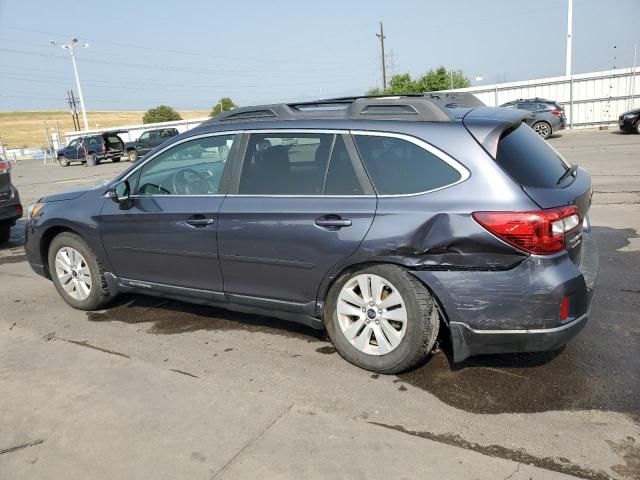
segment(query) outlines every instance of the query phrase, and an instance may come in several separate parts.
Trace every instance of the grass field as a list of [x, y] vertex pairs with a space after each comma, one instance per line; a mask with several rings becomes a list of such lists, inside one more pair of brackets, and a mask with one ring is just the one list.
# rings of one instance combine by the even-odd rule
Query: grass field
[[[74, 129], [71, 114], [67, 111], [6, 111], [0, 113], [0, 135], [6, 148], [12, 148], [26, 146], [37, 146], [46, 145], [44, 121], [50, 129], [58, 124], [61, 135]], [[90, 129], [97, 129], [142, 123], [143, 111], [97, 111], [87, 113]], [[190, 119], [207, 117], [210, 111], [179, 111], [183, 119]], [[80, 115], [81, 125], [82, 120]]]

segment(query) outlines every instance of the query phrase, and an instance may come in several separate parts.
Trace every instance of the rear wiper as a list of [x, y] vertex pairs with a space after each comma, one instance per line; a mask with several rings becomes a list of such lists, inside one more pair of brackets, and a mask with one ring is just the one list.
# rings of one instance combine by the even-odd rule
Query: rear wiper
[[563, 175], [558, 179], [557, 184], [558, 185], [560, 184], [566, 179], [577, 171], [578, 167], [578, 165], [573, 165], [568, 169], [567, 169]]

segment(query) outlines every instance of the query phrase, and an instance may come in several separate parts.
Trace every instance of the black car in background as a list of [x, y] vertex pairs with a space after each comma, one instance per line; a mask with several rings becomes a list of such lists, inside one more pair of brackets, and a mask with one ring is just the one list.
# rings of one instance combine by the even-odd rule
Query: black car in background
[[618, 123], [620, 130], [626, 132], [631, 132], [640, 133], [640, 108], [636, 109], [625, 112], [619, 116]]
[[132, 162], [137, 161], [139, 157], [144, 155], [157, 146], [161, 144], [168, 139], [175, 136], [180, 132], [175, 128], [160, 128], [162, 129], [149, 130], [142, 133], [138, 139], [133, 142], [128, 142], [126, 145], [127, 158]]
[[11, 163], [7, 160], [0, 158], [0, 243], [8, 242], [10, 235], [10, 230], [17, 220], [22, 217], [23, 210], [17, 189], [12, 185], [10, 173], [11, 171]]
[[500, 107], [521, 109], [531, 112], [529, 116], [525, 120], [527, 124], [531, 126], [538, 135], [545, 139], [549, 138], [553, 133], [566, 127], [566, 119], [563, 108], [555, 101], [539, 98], [533, 98], [531, 99], [520, 99], [505, 103]]

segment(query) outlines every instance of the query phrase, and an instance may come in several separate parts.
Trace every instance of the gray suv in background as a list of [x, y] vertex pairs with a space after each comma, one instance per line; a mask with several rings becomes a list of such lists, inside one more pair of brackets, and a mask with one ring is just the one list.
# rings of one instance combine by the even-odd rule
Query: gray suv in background
[[534, 98], [532, 99], [521, 99], [506, 103], [500, 106], [506, 108], [514, 108], [524, 110], [530, 112], [530, 115], [525, 119], [526, 123], [532, 127], [536, 133], [545, 139], [549, 138], [552, 134], [566, 127], [566, 119], [563, 108], [557, 102], [540, 98]]
[[11, 171], [12, 167], [11, 162], [0, 157], [0, 244], [8, 241], [10, 237], [10, 230], [17, 220], [22, 217], [23, 212], [23, 208], [20, 202], [20, 198], [17, 190], [13, 185], [11, 181]]
[[521, 110], [481, 107], [449, 109], [440, 100], [410, 96], [383, 98], [362, 97], [239, 108], [217, 116], [159, 146], [107, 185], [44, 197], [33, 207], [26, 228], [26, 255], [33, 270], [51, 280], [63, 299], [72, 307], [84, 310], [102, 309], [119, 293], [134, 292], [276, 317], [326, 330], [339, 354], [362, 368], [383, 373], [397, 373], [411, 368], [426, 358], [440, 335], [450, 337], [455, 362], [476, 354], [559, 349], [581, 330], [588, 320], [597, 269], [597, 254], [587, 221], [592, 192], [590, 175], [566, 161], [522, 121], [526, 115]]

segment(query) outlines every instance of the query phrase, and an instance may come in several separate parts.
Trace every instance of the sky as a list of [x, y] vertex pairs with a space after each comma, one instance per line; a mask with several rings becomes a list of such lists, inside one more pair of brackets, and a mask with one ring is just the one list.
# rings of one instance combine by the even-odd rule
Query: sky
[[[69, 52], [50, 45], [49, 40], [64, 43], [74, 36], [90, 47], [77, 49], [78, 67], [87, 110], [143, 110], [165, 103], [177, 109], [209, 109], [224, 95], [241, 105], [363, 94], [367, 89], [381, 85], [379, 41], [376, 36], [381, 20], [384, 24], [390, 73], [421, 74], [440, 65], [462, 70], [475, 85], [564, 75], [567, 10], [567, 0], [459, 0], [447, 2], [403, 0], [244, 1], [186, 0], [177, 1], [139, 0], [80, 1], [0, 0], [0, 111], [66, 109], [66, 90], [76, 89]], [[640, 44], [640, 0], [574, 0], [573, 73], [580, 73], [632, 66], [634, 42]]]

